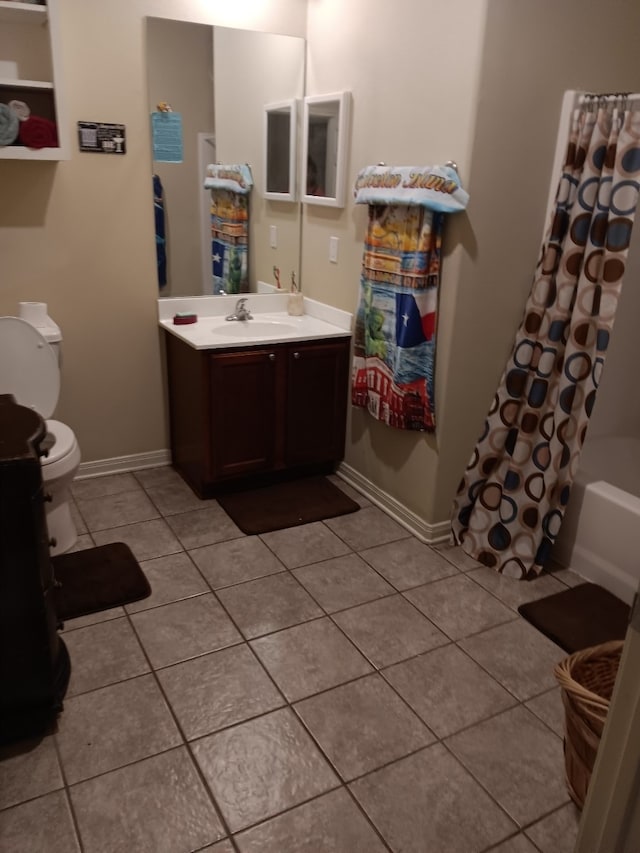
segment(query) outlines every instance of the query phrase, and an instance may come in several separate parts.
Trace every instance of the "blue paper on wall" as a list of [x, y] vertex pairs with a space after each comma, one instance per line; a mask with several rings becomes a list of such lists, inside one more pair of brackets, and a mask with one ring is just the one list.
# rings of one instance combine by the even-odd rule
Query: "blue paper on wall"
[[158, 111], [151, 114], [152, 126], [153, 158], [154, 162], [183, 163], [183, 139], [181, 114], [167, 111], [163, 112]]

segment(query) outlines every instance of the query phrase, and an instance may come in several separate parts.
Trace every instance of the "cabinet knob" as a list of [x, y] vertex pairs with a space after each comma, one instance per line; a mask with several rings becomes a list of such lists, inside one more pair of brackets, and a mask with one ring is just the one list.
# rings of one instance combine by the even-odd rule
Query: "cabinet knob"
[[53, 499], [51, 494], [49, 493], [44, 493], [42, 497], [43, 502], [52, 502]]
[[275, 357], [276, 359], [275, 353], [269, 353], [268, 357], [270, 361], [275, 361]]
[[57, 541], [55, 537], [51, 537], [49, 540], [49, 546], [52, 548], [56, 547], [57, 543]]
[[296, 351], [294, 351], [293, 356], [294, 359], [300, 359], [300, 352]]

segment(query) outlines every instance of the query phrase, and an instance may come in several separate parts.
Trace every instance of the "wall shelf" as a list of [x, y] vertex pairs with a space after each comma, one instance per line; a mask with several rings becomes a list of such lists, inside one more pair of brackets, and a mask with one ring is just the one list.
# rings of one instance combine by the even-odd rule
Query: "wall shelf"
[[68, 131], [60, 82], [60, 58], [62, 53], [57, 26], [58, 0], [48, 0], [47, 5], [0, 0], [0, 59], [7, 60], [17, 66], [17, 75], [9, 77], [0, 77], [0, 102], [5, 103], [15, 99], [27, 102], [33, 115], [55, 121], [60, 147], [33, 149], [20, 145], [0, 146], [0, 160], [43, 160], [53, 161], [69, 159]]
[[0, 22], [5, 23], [12, 23], [42, 25], [46, 23], [48, 18], [48, 11], [47, 6], [18, 2], [7, 2], [7, 0], [0, 0]]

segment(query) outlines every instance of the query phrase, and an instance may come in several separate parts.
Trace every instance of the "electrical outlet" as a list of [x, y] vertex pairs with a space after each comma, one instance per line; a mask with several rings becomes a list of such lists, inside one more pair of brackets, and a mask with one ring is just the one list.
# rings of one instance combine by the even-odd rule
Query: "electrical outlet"
[[339, 238], [332, 235], [329, 239], [329, 258], [330, 262], [334, 263], [338, 263], [338, 252]]
[[270, 247], [274, 249], [277, 248], [277, 226], [271, 225], [269, 230], [270, 238]]

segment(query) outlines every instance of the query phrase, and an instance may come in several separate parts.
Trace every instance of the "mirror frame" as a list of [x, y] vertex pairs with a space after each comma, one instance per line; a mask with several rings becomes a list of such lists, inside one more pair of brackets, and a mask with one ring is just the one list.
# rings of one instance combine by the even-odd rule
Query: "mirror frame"
[[[264, 184], [263, 197], [269, 200], [293, 202], [297, 201], [297, 195], [296, 180], [298, 124], [297, 117], [298, 112], [297, 99], [290, 99], [282, 101], [266, 104], [264, 108], [264, 157], [263, 166]], [[283, 113], [288, 111], [290, 123], [289, 128], [289, 161], [288, 165], [289, 187], [288, 192], [276, 192], [268, 190], [269, 140], [269, 114], [274, 113]]]
[[[301, 199], [302, 203], [342, 208], [344, 205], [347, 147], [350, 113], [350, 91], [343, 91], [326, 95], [306, 96], [304, 100], [303, 121], [303, 139], [301, 181]], [[310, 119], [315, 108], [337, 104], [338, 104], [338, 124], [336, 148], [336, 183], [334, 196], [321, 196], [307, 194], [307, 170], [309, 151], [309, 133]]]

